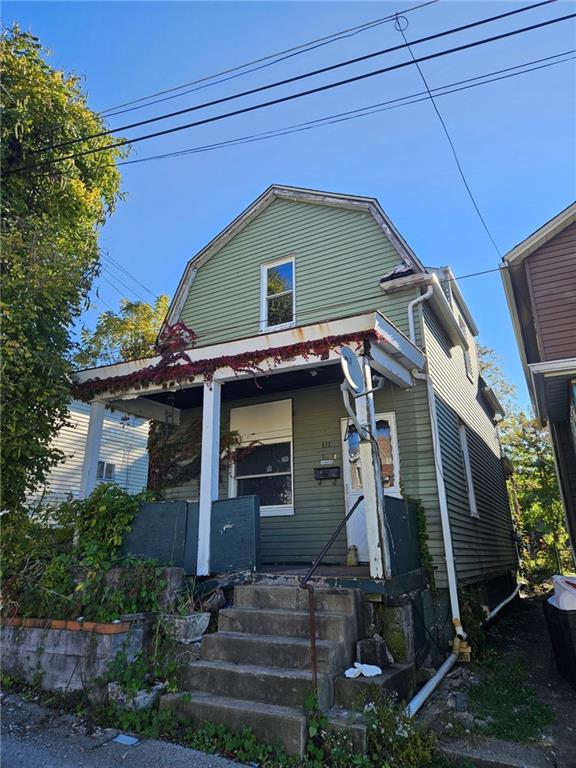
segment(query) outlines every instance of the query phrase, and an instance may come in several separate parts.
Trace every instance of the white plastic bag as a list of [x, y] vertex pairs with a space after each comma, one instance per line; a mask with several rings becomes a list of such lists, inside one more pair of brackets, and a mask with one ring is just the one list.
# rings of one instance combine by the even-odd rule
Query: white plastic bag
[[362, 664], [356, 661], [353, 666], [345, 671], [345, 676], [348, 678], [356, 678], [362, 675], [366, 677], [374, 677], [382, 674], [382, 669], [376, 665]]

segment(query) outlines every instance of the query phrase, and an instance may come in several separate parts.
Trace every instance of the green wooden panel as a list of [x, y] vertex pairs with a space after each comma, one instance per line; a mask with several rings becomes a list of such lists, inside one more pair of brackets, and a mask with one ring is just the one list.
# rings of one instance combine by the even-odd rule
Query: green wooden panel
[[394, 247], [369, 213], [308, 203], [277, 199], [198, 270], [180, 318], [199, 334], [202, 345], [258, 334], [260, 319], [260, 268], [262, 264], [286, 256], [295, 257], [296, 323], [301, 325], [379, 309], [403, 331], [407, 330], [406, 304], [413, 296], [413, 292], [391, 297], [385, 296], [379, 287], [379, 279], [384, 273], [398, 264], [400, 259]]
[[[457, 573], [461, 583], [487, 579], [509, 571], [516, 566], [516, 553], [512, 536], [512, 523], [496, 430], [482, 405], [478, 387], [478, 360], [475, 348], [471, 350], [473, 376], [471, 381], [466, 374], [462, 347], [452, 347], [433, 312], [426, 306], [423, 311], [425, 348], [436, 393], [444, 481], [446, 490]], [[465, 425], [479, 519], [470, 515], [469, 501], [459, 433], [459, 418]], [[431, 551], [441, 550], [434, 540]], [[434, 539], [442, 534], [433, 530]]]

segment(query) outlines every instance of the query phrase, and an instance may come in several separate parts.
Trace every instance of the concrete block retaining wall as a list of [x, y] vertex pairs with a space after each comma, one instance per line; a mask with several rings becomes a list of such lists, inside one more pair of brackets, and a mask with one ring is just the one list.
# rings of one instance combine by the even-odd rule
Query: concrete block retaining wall
[[2, 650], [2, 667], [4, 672], [17, 676], [46, 690], [70, 692], [94, 688], [96, 679], [105, 676], [110, 661], [120, 652], [125, 652], [130, 660], [144, 647], [145, 625], [138, 623], [113, 625], [113, 634], [104, 633], [103, 625], [97, 625], [100, 629], [53, 629], [48, 627], [0, 626], [0, 642]]

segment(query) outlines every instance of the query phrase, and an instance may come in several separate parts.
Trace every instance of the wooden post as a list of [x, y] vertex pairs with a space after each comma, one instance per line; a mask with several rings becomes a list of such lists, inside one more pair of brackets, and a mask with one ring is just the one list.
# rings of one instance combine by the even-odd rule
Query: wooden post
[[87, 498], [96, 486], [97, 478], [98, 461], [99, 461], [105, 409], [105, 403], [97, 400], [93, 400], [90, 405], [90, 413], [88, 431], [85, 443], [79, 498], [83, 499]]
[[218, 499], [219, 473], [221, 386], [219, 381], [213, 380], [211, 384], [204, 383], [202, 421], [202, 444], [199, 507], [197, 568], [197, 575], [210, 575], [210, 543], [212, 502]]

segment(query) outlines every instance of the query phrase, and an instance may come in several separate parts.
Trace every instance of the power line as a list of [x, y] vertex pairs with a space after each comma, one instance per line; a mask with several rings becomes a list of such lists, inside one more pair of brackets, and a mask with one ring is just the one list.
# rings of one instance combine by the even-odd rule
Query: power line
[[109, 276], [122, 286], [128, 291], [132, 293], [136, 298], [139, 301], [145, 302], [145, 300], [136, 290], [131, 287], [120, 277], [116, 273], [112, 271], [111, 266], [113, 265], [109, 264], [103, 268], [102, 272], [107, 272]]
[[[99, 113], [109, 117], [144, 108], [169, 100], [246, 75], [271, 66], [298, 55], [304, 54], [323, 46], [354, 36], [364, 31], [370, 30], [395, 19], [396, 13], [367, 22], [299, 45], [246, 63], [232, 68], [167, 89], [104, 110]], [[440, 0], [427, 0], [429, 1], [407, 9], [401, 13], [408, 13], [438, 2]], [[203, 83], [199, 87], [186, 90], [181, 93], [174, 93], [190, 86]], [[214, 82], [207, 82], [231, 73], [238, 73]], [[247, 70], [246, 68], [266, 61], [270, 62]], [[156, 96], [162, 96], [168, 93], [175, 94], [161, 99], [155, 99]], [[129, 107], [134, 104], [139, 104], [139, 106]], [[129, 109], [120, 109], [127, 106]], [[148, 103], [141, 104], [144, 100]]]
[[[31, 154], [36, 154], [73, 145], [119, 132], [123, 132], [141, 126], [183, 115], [194, 111], [265, 91], [273, 88], [292, 83], [377, 57], [406, 48], [406, 44], [394, 46], [298, 75], [207, 102], [169, 113], [86, 136], [68, 140], [34, 150]], [[415, 40], [410, 45], [417, 45], [473, 28], [520, 13], [526, 12], [542, 5], [548, 5], [559, 0], [542, 0], [542, 2], [510, 11], [463, 25]], [[122, 144], [135, 142], [123, 140]], [[555, 23], [553, 20], [541, 24]], [[538, 27], [535, 25], [523, 31]], [[339, 83], [354, 82], [350, 80]], [[379, 74], [383, 70], [371, 74]], [[335, 83], [329, 87], [335, 87]]]
[[160, 298], [122, 265], [108, 254], [102, 254], [104, 258], [131, 279], [148, 293], [155, 299]]
[[[240, 109], [194, 122], [130, 139], [124, 139], [114, 143], [53, 159], [6, 171], [6, 175], [52, 165], [56, 163], [112, 149], [118, 147], [170, 134], [198, 126], [222, 120], [226, 118], [251, 112], [313, 94], [328, 90], [412, 65], [414, 61], [407, 61], [401, 63], [336, 82], [317, 87], [312, 89]], [[427, 61], [527, 32], [576, 17], [576, 12], [568, 15], [505, 33], [424, 56], [415, 60], [419, 62]]]
[[[400, 18], [398, 18], [395, 24], [395, 28], [400, 32], [425, 87], [431, 103], [440, 122], [449, 144], [457, 167], [461, 178], [475, 210], [487, 234], [499, 257], [503, 256], [502, 255], [495, 240], [488, 227], [470, 187], [465, 175], [453, 141], [451, 137], [446, 124], [438, 107], [425, 77], [423, 71], [415, 57], [410, 44], [409, 44]], [[408, 21], [405, 19], [407, 28]]]
[[[428, 100], [427, 91], [421, 92], [355, 109], [284, 127], [209, 144], [171, 152], [118, 162], [117, 165], [131, 165], [193, 154], [275, 138], [339, 123], [422, 102]], [[571, 61], [576, 57], [572, 56], [558, 61], [549, 61], [576, 52], [576, 48], [562, 53], [518, 65], [431, 89], [437, 96], [444, 96], [546, 68]], [[526, 67], [539, 62], [550, 62], [496, 77], [491, 76], [522, 67]], [[470, 83], [459, 88], [454, 86]], [[472, 84], [474, 80], [482, 80]]]

